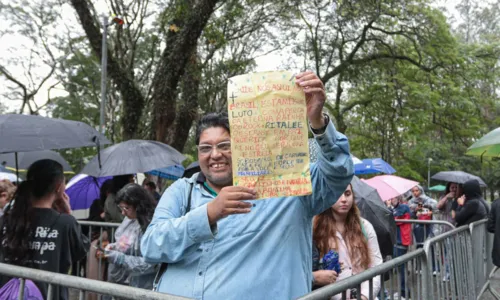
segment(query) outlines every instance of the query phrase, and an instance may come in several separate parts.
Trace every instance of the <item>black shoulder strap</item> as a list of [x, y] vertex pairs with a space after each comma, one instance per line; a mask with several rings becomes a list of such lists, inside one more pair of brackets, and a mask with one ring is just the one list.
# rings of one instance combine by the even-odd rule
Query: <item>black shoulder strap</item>
[[[153, 291], [157, 291], [158, 290], [158, 286], [161, 278], [166, 271], [168, 267], [168, 263], [161, 263], [161, 264], [154, 279], [153, 286]], [[185, 215], [189, 212], [191, 208], [191, 204], [192, 192], [194, 184], [189, 182], [190, 186], [189, 191], [186, 208]]]

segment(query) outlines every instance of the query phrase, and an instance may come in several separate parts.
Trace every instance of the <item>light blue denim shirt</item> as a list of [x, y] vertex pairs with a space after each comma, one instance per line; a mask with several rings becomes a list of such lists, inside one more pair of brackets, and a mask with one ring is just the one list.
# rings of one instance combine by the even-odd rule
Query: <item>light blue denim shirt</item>
[[[314, 136], [322, 149], [317, 163], [311, 165], [311, 171], [313, 194], [308, 196], [273, 198], [255, 201], [250, 213], [229, 216], [217, 222], [217, 226], [209, 226], [206, 204], [215, 198], [199, 183], [205, 178], [196, 173], [192, 178], [179, 180], [165, 191], [155, 212], [154, 217], [141, 241], [141, 251], [147, 262], [154, 263], [165, 262], [170, 263], [167, 270], [161, 279], [158, 291], [198, 299], [254, 299], [258, 300], [269, 299], [294, 299], [311, 291], [312, 275], [312, 218], [334, 204], [349, 184], [353, 175], [353, 164], [349, 152], [349, 146], [347, 138], [336, 130], [330, 121], [324, 133]], [[195, 183], [193, 188], [191, 210], [185, 214], [190, 183]]]

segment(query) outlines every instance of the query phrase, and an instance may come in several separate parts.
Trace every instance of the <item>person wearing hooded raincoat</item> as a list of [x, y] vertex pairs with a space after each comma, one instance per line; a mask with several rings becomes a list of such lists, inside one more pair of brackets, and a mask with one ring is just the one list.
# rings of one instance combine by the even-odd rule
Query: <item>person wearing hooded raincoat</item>
[[[437, 201], [427, 196], [424, 191], [422, 187], [419, 185], [412, 188], [413, 198], [409, 201], [408, 205], [409, 204], [412, 216], [413, 219], [424, 220], [432, 220], [434, 212], [437, 212]], [[433, 230], [439, 227], [435, 227], [431, 224], [415, 224], [413, 230], [414, 235], [417, 248], [422, 248], [425, 241], [425, 239], [432, 237], [440, 233]], [[436, 265], [434, 260], [432, 262], [433, 270], [435, 273], [436, 269]]]
[[[413, 198], [409, 201], [409, 205], [412, 213], [412, 218], [422, 220], [432, 220], [434, 214], [437, 210], [437, 201], [427, 196], [424, 191], [422, 187], [419, 185], [412, 188]], [[414, 233], [417, 245], [417, 247], [422, 247], [425, 239], [434, 235], [433, 232], [433, 226], [429, 224], [429, 225], [416, 224], [414, 227]]]
[[470, 180], [463, 184], [464, 197], [463, 196], [457, 200], [458, 206], [455, 218], [456, 223], [457, 227], [470, 224], [471, 223], [486, 218], [488, 214], [490, 209], [488, 205], [482, 196], [479, 182], [476, 180]]

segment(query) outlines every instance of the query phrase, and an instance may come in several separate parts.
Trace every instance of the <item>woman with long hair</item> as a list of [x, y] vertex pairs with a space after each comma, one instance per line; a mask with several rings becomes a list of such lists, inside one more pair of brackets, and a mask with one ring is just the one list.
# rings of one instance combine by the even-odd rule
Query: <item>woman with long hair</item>
[[[80, 226], [74, 217], [70, 215], [69, 199], [65, 192], [65, 180], [62, 166], [56, 161], [46, 159], [37, 161], [30, 166], [27, 173], [27, 179], [19, 185], [12, 208], [7, 211], [0, 221], [1, 228], [0, 233], [0, 251], [3, 263], [35, 268], [42, 270], [67, 274], [72, 263], [85, 257], [88, 247], [88, 241], [82, 233]], [[68, 299], [68, 292], [66, 288], [59, 286], [54, 289], [54, 299]], [[34, 282], [46, 298], [47, 284]], [[3, 284], [10, 278], [2, 278]]]
[[[324, 286], [359, 273], [383, 262], [374, 228], [368, 221], [360, 217], [360, 212], [354, 201], [354, 195], [350, 184], [337, 202], [330, 208], [315, 217], [313, 223], [313, 273], [314, 287]], [[358, 292], [363, 300], [370, 299], [369, 290], [369, 282], [362, 282], [360, 291], [353, 289], [347, 291], [347, 299], [356, 299]], [[380, 289], [380, 276], [373, 279], [373, 298], [377, 297]], [[338, 264], [332, 268], [326, 266], [331, 265], [332, 257], [338, 259]], [[342, 299], [339, 294], [330, 299]]]
[[154, 199], [151, 193], [139, 185], [135, 184], [128, 184], [118, 192], [116, 199], [116, 205], [121, 211], [125, 218], [116, 231], [115, 236], [115, 243], [110, 244], [106, 247], [105, 254], [110, 264], [108, 276], [108, 281], [121, 284], [128, 284], [132, 286], [151, 290], [156, 272], [156, 265], [147, 263], [142, 256], [140, 249], [140, 242], [141, 238], [152, 219], [155, 210]]
[[110, 192], [107, 197], [104, 204], [105, 220], [106, 222], [121, 223], [124, 218], [120, 211], [116, 205], [116, 196], [121, 189], [126, 185], [134, 182], [134, 176], [130, 174], [126, 175], [121, 175], [112, 177], [112, 182]]

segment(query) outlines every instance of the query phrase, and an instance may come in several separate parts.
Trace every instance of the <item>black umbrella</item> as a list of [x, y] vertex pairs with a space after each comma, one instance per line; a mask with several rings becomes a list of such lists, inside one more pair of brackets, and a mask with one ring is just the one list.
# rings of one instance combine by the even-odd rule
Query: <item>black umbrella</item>
[[373, 188], [359, 179], [358, 177], [354, 176], [351, 182], [353, 191], [355, 197], [355, 201], [360, 211], [362, 217], [369, 221], [373, 226], [377, 235], [379, 245], [383, 258], [389, 255], [393, 256], [393, 246], [396, 242], [397, 227], [392, 213], [386, 206], [380, 197], [376, 189]]
[[175, 149], [168, 145], [156, 141], [138, 140], [129, 140], [109, 147], [101, 151], [99, 156], [94, 157], [84, 168], [81, 173], [96, 177], [112, 176], [147, 172], [158, 169], [181, 164], [185, 157]]
[[[51, 159], [58, 162], [62, 165], [65, 172], [72, 172], [72, 168], [64, 158], [58, 153], [54, 151], [48, 150], [44, 150], [40, 151], [26, 152], [21, 152], [17, 153], [18, 157], [18, 165], [19, 171], [23, 171], [28, 169], [30, 165], [36, 161], [43, 159]], [[16, 162], [14, 153], [8, 153], [4, 154], [0, 154], [0, 163], [6, 163], [5, 166], [10, 168], [14, 170], [16, 169]]]
[[455, 183], [462, 184], [470, 180], [476, 180], [479, 182], [480, 186], [487, 187], [487, 185], [480, 177], [461, 171], [442, 171], [444, 172], [439, 172], [432, 176], [431, 178], [435, 180], [438, 180], [447, 182], [451, 182]]
[[10, 114], [0, 115], [0, 153], [4, 153], [21, 152], [57, 149], [76, 148], [88, 146], [97, 146], [110, 143], [105, 137], [87, 124], [81, 122], [49, 118], [32, 115]]
[[196, 161], [192, 163], [186, 168], [182, 177], [187, 178], [189, 178], [196, 173], [200, 172], [201, 170], [200, 166], [198, 161]]

